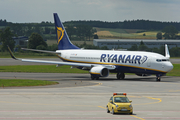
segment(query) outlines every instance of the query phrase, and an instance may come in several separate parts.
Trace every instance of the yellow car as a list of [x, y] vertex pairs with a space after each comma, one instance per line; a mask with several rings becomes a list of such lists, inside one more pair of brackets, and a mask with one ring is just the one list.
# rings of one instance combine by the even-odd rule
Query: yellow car
[[111, 112], [112, 114], [119, 113], [126, 113], [133, 114], [133, 108], [131, 102], [133, 101], [128, 101], [130, 100], [126, 97], [126, 93], [113, 93], [113, 95], [110, 99], [106, 107], [107, 107], [107, 113]]

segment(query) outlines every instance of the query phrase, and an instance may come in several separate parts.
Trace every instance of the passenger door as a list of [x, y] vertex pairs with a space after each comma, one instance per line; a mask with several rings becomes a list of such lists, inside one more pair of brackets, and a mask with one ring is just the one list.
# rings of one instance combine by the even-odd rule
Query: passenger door
[[147, 67], [151, 67], [151, 58], [149, 58], [147, 62]]

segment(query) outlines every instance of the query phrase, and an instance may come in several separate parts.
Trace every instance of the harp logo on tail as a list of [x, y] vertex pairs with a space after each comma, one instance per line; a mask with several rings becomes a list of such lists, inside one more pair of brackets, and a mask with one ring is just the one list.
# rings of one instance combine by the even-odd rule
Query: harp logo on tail
[[64, 35], [64, 31], [61, 27], [57, 27], [57, 31], [58, 39], [58, 45], [59, 43], [62, 39]]

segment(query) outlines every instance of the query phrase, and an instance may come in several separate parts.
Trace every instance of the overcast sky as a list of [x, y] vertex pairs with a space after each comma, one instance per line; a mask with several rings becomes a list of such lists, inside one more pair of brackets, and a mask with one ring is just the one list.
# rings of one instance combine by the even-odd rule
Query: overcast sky
[[62, 21], [81, 20], [94, 20], [109, 21], [113, 22], [115, 21], [134, 20], [141, 19], [148, 20], [163, 21], [167, 21], [180, 22], [180, 0], [0, 0], [0, 19], [6, 19], [8, 22], [19, 23], [37, 22], [48, 21], [54, 22], [53, 17], [53, 13], [57, 13]]

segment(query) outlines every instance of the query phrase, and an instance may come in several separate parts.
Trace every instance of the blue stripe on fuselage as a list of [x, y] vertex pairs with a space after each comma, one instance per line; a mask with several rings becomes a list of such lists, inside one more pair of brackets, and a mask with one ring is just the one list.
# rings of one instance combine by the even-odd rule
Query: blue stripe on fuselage
[[116, 66], [116, 72], [130, 73], [135, 73], [148, 74], [165, 74], [165, 72], [162, 72], [148, 69], [137, 68], [128, 66]]

